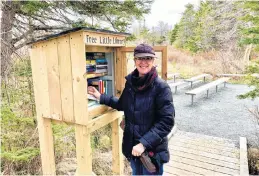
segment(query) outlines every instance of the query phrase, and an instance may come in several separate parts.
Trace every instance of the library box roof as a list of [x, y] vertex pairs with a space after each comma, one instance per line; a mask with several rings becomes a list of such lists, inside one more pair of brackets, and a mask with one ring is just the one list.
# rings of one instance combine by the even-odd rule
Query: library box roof
[[[59, 33], [50, 35], [46, 37], [39, 39], [27, 44], [33, 44], [38, 42], [45, 41], [51, 39], [56, 38], [60, 36], [75, 32], [82, 31], [86, 33], [85, 37], [85, 41], [86, 45], [103, 45], [107, 46], [108, 45], [112, 45], [112, 47], [115, 43], [115, 47], [117, 45], [125, 44], [125, 37], [131, 35], [130, 33], [118, 32], [108, 30], [92, 28], [82, 27], [79, 27], [75, 28], [63, 31]], [[115, 38], [113, 37], [108, 37], [111, 36], [115, 36]], [[91, 35], [91, 34], [95, 34], [96, 35]], [[105, 36], [103, 35], [101, 34], [105, 34]]]

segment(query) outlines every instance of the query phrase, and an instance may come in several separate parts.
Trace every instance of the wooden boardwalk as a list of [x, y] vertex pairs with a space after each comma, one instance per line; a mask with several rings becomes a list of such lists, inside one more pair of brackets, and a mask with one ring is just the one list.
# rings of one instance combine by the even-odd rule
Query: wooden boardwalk
[[164, 165], [164, 175], [181, 175], [185, 176], [200, 175], [210, 175], [221, 176], [237, 175], [248, 176], [247, 150], [246, 145], [246, 138], [240, 138], [240, 147], [235, 144], [238, 142], [227, 139], [186, 132], [180, 131], [179, 130], [169, 139], [169, 149], [171, 154], [169, 163]]

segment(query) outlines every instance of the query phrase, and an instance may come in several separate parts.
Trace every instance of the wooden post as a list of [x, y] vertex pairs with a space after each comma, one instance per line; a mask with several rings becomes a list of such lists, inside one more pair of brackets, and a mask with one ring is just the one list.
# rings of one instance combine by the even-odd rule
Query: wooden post
[[167, 47], [165, 47], [167, 46], [163, 47], [162, 52], [162, 79], [167, 80], [167, 56], [168, 58], [167, 53]]
[[76, 176], [77, 175], [88, 175], [92, 174], [92, 154], [91, 145], [90, 134], [87, 127], [85, 126], [79, 125], [75, 125], [75, 129], [76, 145], [77, 164]]
[[114, 174], [118, 175], [122, 175], [124, 172], [124, 165], [122, 151], [122, 138], [123, 132], [121, 128], [120, 129], [119, 125], [121, 121], [121, 118], [119, 118], [112, 122], [112, 159], [112, 170]]
[[193, 96], [191, 98], [192, 104], [193, 106], [194, 95], [190, 95]]
[[122, 71], [122, 53], [121, 48], [117, 48], [116, 50], [115, 69], [115, 96], [120, 97], [120, 96], [122, 92], [122, 75], [121, 77]]
[[[74, 111], [75, 122], [78, 123], [87, 125], [88, 121], [89, 121], [87, 112], [88, 108], [87, 103], [88, 103], [87, 94], [87, 82], [83, 76], [86, 71], [85, 68], [85, 45], [83, 36], [83, 32], [79, 32], [70, 34], [70, 38], [71, 60], [72, 71], [73, 89]], [[92, 173], [92, 157], [91, 144], [90, 135], [88, 131], [87, 126], [79, 125], [75, 125], [76, 147], [77, 157], [77, 161], [78, 167], [76, 173], [77, 175], [90, 174]]]
[[245, 137], [240, 137], [240, 175], [244, 176], [248, 176], [249, 174], [248, 166], [247, 151], [247, 141]]
[[47, 69], [46, 58], [46, 54], [43, 48], [47, 45], [43, 42], [38, 44], [34, 44], [31, 50], [31, 63], [33, 80], [35, 100], [36, 105], [37, 117], [37, 125], [39, 133], [40, 148], [41, 154], [42, 167], [43, 175], [56, 175], [55, 162], [54, 152], [53, 137], [51, 124], [51, 120], [43, 117], [50, 117], [50, 108], [49, 99]]

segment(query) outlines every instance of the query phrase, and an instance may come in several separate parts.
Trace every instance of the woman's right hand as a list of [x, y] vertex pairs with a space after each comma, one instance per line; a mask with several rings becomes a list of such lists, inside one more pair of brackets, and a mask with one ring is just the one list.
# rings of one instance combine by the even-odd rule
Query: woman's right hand
[[100, 92], [94, 87], [92, 86], [88, 86], [88, 92], [89, 94], [94, 96], [96, 99], [100, 100], [100, 96], [101, 96]]

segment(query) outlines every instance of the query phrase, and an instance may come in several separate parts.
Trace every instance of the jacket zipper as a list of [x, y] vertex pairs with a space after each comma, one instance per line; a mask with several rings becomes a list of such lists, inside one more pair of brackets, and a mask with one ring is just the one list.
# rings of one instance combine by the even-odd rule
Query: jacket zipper
[[135, 105], [136, 97], [136, 93], [131, 89], [132, 90], [133, 98], [134, 102], [133, 100], [133, 133], [132, 138], [133, 146], [135, 142], [134, 131], [135, 127], [134, 129], [135, 125]]

